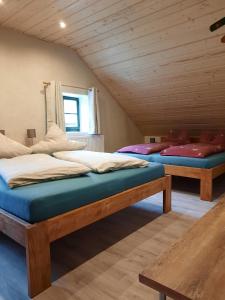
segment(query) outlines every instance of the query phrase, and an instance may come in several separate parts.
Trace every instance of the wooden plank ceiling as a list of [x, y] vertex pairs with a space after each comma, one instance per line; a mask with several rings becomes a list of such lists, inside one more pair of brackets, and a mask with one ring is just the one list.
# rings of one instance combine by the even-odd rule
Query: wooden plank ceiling
[[[225, 27], [211, 33], [208, 28], [211, 23], [225, 16], [225, 0], [219, 0], [55, 0], [3, 0], [4, 4], [0, 8], [0, 25], [13, 28], [41, 39], [65, 45], [75, 49], [82, 58], [111, 92], [124, 108], [145, 135], [156, 134], [164, 134], [170, 128], [182, 127], [194, 130], [206, 128], [225, 128], [225, 45], [219, 41], [225, 32]], [[66, 22], [67, 26], [64, 30], [59, 28], [59, 20]]]

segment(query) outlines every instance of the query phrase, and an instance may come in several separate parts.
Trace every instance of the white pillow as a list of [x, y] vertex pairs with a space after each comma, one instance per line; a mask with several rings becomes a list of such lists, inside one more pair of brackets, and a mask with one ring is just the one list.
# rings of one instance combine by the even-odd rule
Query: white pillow
[[57, 124], [53, 123], [49, 129], [48, 129], [47, 133], [44, 138], [45, 141], [53, 141], [51, 140], [55, 141], [58, 140], [62, 141], [63, 140], [67, 141], [67, 136], [65, 132], [61, 129], [59, 128]]
[[62, 151], [68, 151], [81, 150], [85, 148], [86, 144], [81, 142], [74, 141], [62, 140], [55, 141], [51, 140], [53, 141], [41, 141], [31, 147], [32, 151], [32, 153], [40, 153], [51, 154], [55, 152]]
[[65, 160], [67, 161], [79, 163], [85, 165], [89, 168], [94, 172], [98, 173], [102, 173], [117, 170], [131, 168], [139, 168], [146, 167], [150, 164], [147, 161], [125, 155], [116, 154], [99, 152], [87, 151], [69, 151], [67, 152], [63, 152], [53, 153], [53, 156], [59, 159]]
[[68, 140], [67, 137], [66, 133], [65, 133], [55, 124], [53, 124], [49, 129], [43, 141], [41, 141], [35, 145], [31, 146], [32, 153], [40, 153], [51, 154], [55, 152], [62, 151], [66, 151], [81, 150], [85, 148], [86, 144], [85, 143], [73, 140]]
[[18, 156], [29, 154], [31, 154], [32, 150], [29, 148], [7, 137], [1, 134], [0, 135], [0, 159], [5, 158], [12, 158]]

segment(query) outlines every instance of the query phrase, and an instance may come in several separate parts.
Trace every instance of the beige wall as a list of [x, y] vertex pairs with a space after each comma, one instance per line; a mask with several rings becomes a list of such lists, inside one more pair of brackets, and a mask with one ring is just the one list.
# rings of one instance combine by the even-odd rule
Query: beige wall
[[25, 137], [26, 128], [36, 128], [39, 140], [43, 136], [45, 128], [45, 114], [43, 88], [42, 81], [59, 80], [67, 84], [74, 84], [87, 87], [96, 86], [100, 91], [100, 99], [102, 122], [105, 139], [105, 147], [106, 151], [112, 151], [124, 145], [135, 143], [142, 142], [143, 138], [138, 129], [124, 112], [118, 104], [101, 84], [96, 77], [73, 50], [45, 42], [13, 31], [0, 28], [0, 77], [1, 81], [0, 94], [0, 129], [5, 129], [8, 136], [14, 138], [19, 141], [23, 142]]

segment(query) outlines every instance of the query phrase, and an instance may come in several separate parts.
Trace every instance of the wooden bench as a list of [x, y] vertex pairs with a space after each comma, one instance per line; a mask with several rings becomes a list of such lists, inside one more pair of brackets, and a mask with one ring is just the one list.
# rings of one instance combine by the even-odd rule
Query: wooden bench
[[225, 196], [215, 207], [195, 224], [185, 235], [154, 263], [154, 265], [148, 268], [139, 275], [140, 282], [156, 290], [160, 293], [160, 299], [164, 299], [168, 296], [173, 299], [186, 300], [225, 300]]

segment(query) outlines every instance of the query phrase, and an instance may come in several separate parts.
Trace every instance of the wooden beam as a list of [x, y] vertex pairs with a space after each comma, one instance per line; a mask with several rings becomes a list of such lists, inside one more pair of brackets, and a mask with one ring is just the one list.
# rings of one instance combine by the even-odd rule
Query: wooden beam
[[171, 190], [172, 180], [172, 176], [168, 175], [167, 174], [166, 179], [164, 184], [165, 184], [163, 191], [163, 211], [164, 213], [168, 213], [171, 209]]
[[25, 247], [26, 243], [25, 234], [27, 229], [29, 229], [32, 225], [13, 215], [1, 209], [0, 210], [0, 232], [4, 232], [3, 233], [11, 238], [21, 245]]
[[26, 232], [26, 260], [27, 264], [28, 284], [28, 293], [31, 298], [37, 295], [46, 289], [51, 286], [51, 267], [50, 248], [50, 244], [49, 239], [46, 228], [44, 224], [36, 224], [30, 227]]
[[212, 177], [215, 178], [225, 173], [225, 163], [220, 165], [219, 165], [212, 169]]
[[165, 173], [168, 174], [176, 176], [182, 176], [190, 178], [200, 179], [201, 175], [201, 169], [199, 168], [188, 167], [184, 166], [170, 165], [164, 165], [165, 167]]
[[200, 180], [200, 199], [203, 200], [208, 201], [212, 201], [213, 186], [213, 182], [212, 171], [211, 169], [202, 169], [202, 172]]
[[104, 199], [87, 205], [61, 215], [55, 217], [45, 221], [44, 222], [48, 231], [49, 238], [51, 242], [60, 238], [72, 232], [90, 224], [108, 216], [133, 204], [152, 195], [164, 190], [166, 193], [164, 197], [164, 211], [167, 212], [170, 210], [171, 203], [170, 192], [170, 177], [163, 177], [142, 185], [141, 185]]

